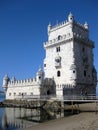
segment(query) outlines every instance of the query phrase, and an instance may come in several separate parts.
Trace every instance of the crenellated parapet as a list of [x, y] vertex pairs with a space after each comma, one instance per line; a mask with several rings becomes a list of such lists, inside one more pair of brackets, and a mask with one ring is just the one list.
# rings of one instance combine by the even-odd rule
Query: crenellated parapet
[[8, 83], [8, 87], [11, 86], [9, 87], [14, 86], [12, 87], [17, 86], [24, 86], [28, 85], [26, 86], [38, 84], [38, 83], [36, 79], [37, 78], [31, 78], [29, 79], [22, 80], [18, 80], [12, 81], [11, 79]]
[[52, 25], [50, 31], [54, 31], [58, 29], [68, 25], [70, 23], [67, 21], [68, 20], [64, 21], [53, 26]]
[[68, 17], [68, 20], [64, 21], [60, 23], [57, 23], [57, 24], [53, 26], [50, 24], [48, 26], [48, 34], [61, 28], [66, 27], [69, 25], [72, 25], [73, 28], [73, 25], [77, 25], [79, 27], [83, 30], [88, 31], [89, 30], [89, 26], [86, 21], [84, 24], [82, 24], [80, 23], [75, 21], [74, 18], [74, 16], [70, 13]]
[[41, 85], [42, 82], [44, 78], [44, 74], [41, 68], [40, 68], [36, 74], [36, 77], [35, 78], [31, 78], [22, 80], [16, 80], [15, 76], [14, 78], [13, 76], [11, 80], [8, 76], [9, 75], [5, 75], [3, 81], [3, 88], [7, 90], [8, 87], [16, 87], [20, 86], [21, 87], [28, 86], [32, 86]]
[[75, 21], [72, 23], [66, 20], [67, 21], [64, 21], [53, 26], [51, 26], [50, 31], [51, 32], [64, 27], [65, 26], [67, 26], [71, 24], [76, 25], [82, 29], [86, 31], [88, 31], [89, 27], [88, 29], [88, 24], [85, 23], [84, 25], [80, 23]]
[[57, 24], [54, 26], [53, 27], [50, 23], [48, 26], [48, 41], [44, 43], [44, 48], [45, 48], [56, 45], [61, 44], [62, 41], [62, 44], [64, 40], [64, 43], [69, 42], [71, 39], [72, 41], [74, 37], [81, 40], [82, 41], [84, 41], [84, 43], [89, 43], [87, 44], [94, 47], [94, 43], [89, 39], [89, 26], [86, 21], [84, 24], [79, 23], [74, 20], [74, 17], [71, 12], [68, 17], [68, 20], [65, 21], [61, 23]]
[[82, 30], [87, 31], [88, 31], [89, 28], [87, 23], [83, 24], [80, 23], [75, 21], [74, 24], [75, 25], [82, 29]]

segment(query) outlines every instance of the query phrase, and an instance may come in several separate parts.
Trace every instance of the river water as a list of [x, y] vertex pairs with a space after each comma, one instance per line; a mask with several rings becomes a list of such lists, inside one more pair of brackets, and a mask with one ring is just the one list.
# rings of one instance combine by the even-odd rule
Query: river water
[[[54, 109], [50, 110], [40, 109], [41, 108], [35, 109], [19, 108], [14, 108], [10, 107], [12, 108], [7, 107], [3, 108], [1, 106], [0, 111], [0, 130], [19, 130], [21, 128], [27, 128], [32, 126], [37, 125], [42, 122], [43, 122], [53, 119], [60, 118], [65, 116], [64, 111], [60, 110], [61, 111], [54, 111]], [[3, 100], [5, 99], [3, 98], [5, 97], [1, 96], [0, 101]]]

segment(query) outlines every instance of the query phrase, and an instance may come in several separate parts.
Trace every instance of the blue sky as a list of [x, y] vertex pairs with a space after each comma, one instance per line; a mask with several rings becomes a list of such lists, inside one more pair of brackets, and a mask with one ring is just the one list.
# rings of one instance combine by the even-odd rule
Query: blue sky
[[98, 72], [98, 60], [97, 56], [98, 46], [98, 1], [96, 0], [0, 0], [0, 87], [2, 84], [2, 80], [5, 74], [7, 74], [11, 77], [15, 75], [16, 79], [23, 79], [33, 77], [35, 77], [37, 71], [39, 67], [43, 65], [43, 60], [45, 56], [45, 52], [43, 46], [43, 42], [47, 41], [47, 26], [50, 21], [52, 25], [54, 25], [58, 22], [61, 22], [66, 20], [69, 13], [70, 12], [74, 13], [75, 20], [83, 24], [87, 21], [89, 25], [90, 31], [90, 38], [95, 42], [94, 57], [94, 63], [97, 70]]

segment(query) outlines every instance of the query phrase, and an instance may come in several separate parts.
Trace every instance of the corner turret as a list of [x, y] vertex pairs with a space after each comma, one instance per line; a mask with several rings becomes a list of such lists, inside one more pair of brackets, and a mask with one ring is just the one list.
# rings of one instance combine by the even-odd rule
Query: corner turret
[[48, 36], [49, 36], [51, 28], [51, 24], [49, 22], [48, 28], [47, 26]]
[[7, 91], [8, 83], [9, 79], [10, 80], [8, 76], [9, 75], [5, 75], [3, 79], [3, 88], [5, 92]]
[[16, 78], [14, 77], [12, 77], [11, 81], [14, 82], [16, 81]]
[[84, 25], [85, 29], [89, 29], [89, 26], [87, 22], [86, 21]]
[[36, 78], [38, 83], [41, 84], [44, 78], [44, 71], [43, 73], [42, 68], [39, 68], [38, 73], [37, 71]]
[[75, 21], [74, 20], [74, 17], [72, 13], [70, 13], [68, 17], [68, 21], [71, 22]]

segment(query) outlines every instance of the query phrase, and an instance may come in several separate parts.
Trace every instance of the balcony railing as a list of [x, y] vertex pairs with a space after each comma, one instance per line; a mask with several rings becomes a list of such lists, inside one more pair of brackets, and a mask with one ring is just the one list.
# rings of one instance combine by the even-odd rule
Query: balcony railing
[[20, 99], [23, 100], [43, 100], [44, 101], [48, 100], [63, 101], [91, 101], [98, 100], [98, 94], [94, 95], [66, 95], [64, 96], [60, 95], [62, 96], [50, 95], [41, 95], [43, 96], [37, 95], [23, 95], [25, 96], [19, 95], [17, 95], [13, 98], [20, 100]]

